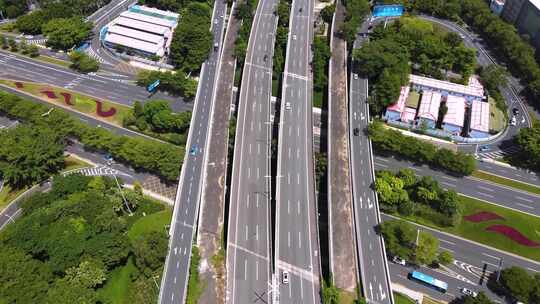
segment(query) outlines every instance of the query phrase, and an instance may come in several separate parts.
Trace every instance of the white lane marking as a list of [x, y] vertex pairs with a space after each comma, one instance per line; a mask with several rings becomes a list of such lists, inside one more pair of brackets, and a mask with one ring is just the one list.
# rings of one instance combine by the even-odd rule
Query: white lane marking
[[300, 202], [298, 199], [297, 204], [297, 213], [300, 214]]
[[302, 247], [301, 234], [300, 230], [298, 233], [299, 247], [300, 249]]
[[478, 192], [478, 194], [491, 198], [495, 197], [494, 196], [490, 194], [487, 194], [482, 192]]
[[482, 255], [492, 258], [496, 260], [500, 260], [500, 258], [486, 253], [482, 253]]
[[245, 225], [245, 238], [247, 242], [248, 239], [248, 225]]
[[515, 203], [518, 205], [525, 208], [531, 209], [535, 209], [536, 208], [523, 204], [519, 203]]
[[291, 247], [290, 232], [289, 230], [288, 233], [288, 247]]
[[480, 185], [478, 185], [477, 188], [485, 190], [490, 192], [494, 192], [496, 190]]
[[514, 198], [521, 200], [532, 203], [533, 201], [529, 199], [519, 196], [517, 196]]

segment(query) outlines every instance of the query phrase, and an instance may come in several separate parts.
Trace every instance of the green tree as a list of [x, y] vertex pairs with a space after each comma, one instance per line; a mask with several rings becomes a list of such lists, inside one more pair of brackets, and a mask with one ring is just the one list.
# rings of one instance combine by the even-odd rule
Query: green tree
[[147, 276], [151, 276], [153, 272], [161, 268], [164, 264], [168, 246], [168, 240], [165, 232], [163, 231], [159, 232], [155, 231], [154, 232], [144, 233], [135, 240], [132, 245], [134, 249], [135, 258], [135, 262], [140, 271]]
[[0, 131], [0, 169], [6, 182], [16, 187], [20, 187], [41, 181], [58, 172], [64, 165], [64, 147], [59, 138], [54, 132], [49, 129], [43, 129], [25, 125], [20, 125], [7, 131]]
[[46, 45], [54, 49], [63, 50], [67, 50], [78, 45], [83, 41], [89, 37], [92, 29], [92, 24], [84, 21], [81, 17], [73, 17], [71, 18], [55, 18], [43, 25], [43, 33], [46, 35], [47, 39]]
[[447, 266], [453, 263], [454, 258], [453, 257], [452, 253], [448, 251], [442, 251], [438, 254], [437, 261], [441, 264]]
[[394, 256], [398, 256], [404, 259], [411, 259], [413, 256], [413, 250], [415, 245], [416, 233], [416, 229], [410, 223], [400, 220], [393, 220], [389, 221], [386, 221], [378, 226], [378, 230], [383, 236], [386, 248], [389, 254]]
[[99, 62], [93, 58], [82, 52], [78, 51], [73, 51], [68, 55], [71, 61], [70, 68], [78, 71], [84, 73], [94, 72], [99, 70]]
[[322, 282], [322, 303], [325, 304], [339, 304], [340, 302], [340, 295], [339, 290], [331, 281], [329, 282], [323, 279]]
[[9, 37], [11, 38], [8, 38], [8, 44], [10, 48], [11, 51], [14, 52], [18, 52], [18, 46], [16, 42], [13, 38]]
[[506, 85], [507, 81], [507, 74], [506, 70], [502, 67], [497, 65], [490, 65], [482, 69], [480, 76], [487, 90], [490, 92], [496, 91], [500, 87]]
[[420, 232], [419, 237], [418, 243], [414, 251], [414, 256], [415, 262], [421, 265], [430, 265], [435, 261], [437, 257], [437, 253], [439, 246], [439, 242], [437, 238], [430, 234], [426, 232]]
[[26, 15], [20, 16], [15, 23], [15, 27], [21, 32], [28, 34], [36, 35], [41, 33], [42, 25], [45, 24], [47, 16], [45, 12], [41, 10], [37, 10]]
[[530, 303], [530, 295], [534, 292], [535, 288], [535, 282], [533, 278], [522, 268], [514, 266], [514, 267], [507, 268], [502, 270], [500, 276], [499, 282], [506, 292], [512, 297], [522, 302], [526, 303]]
[[27, 52], [30, 57], [34, 58], [39, 56], [39, 48], [34, 44], [32, 44], [28, 46]]
[[101, 263], [94, 260], [86, 260], [81, 262], [78, 267], [72, 267], [66, 271], [65, 279], [71, 282], [86, 288], [94, 288], [99, 285], [103, 283], [106, 279], [106, 271]]
[[321, 10], [320, 15], [323, 21], [329, 24], [331, 24], [335, 10], [335, 4], [331, 4], [326, 6]]

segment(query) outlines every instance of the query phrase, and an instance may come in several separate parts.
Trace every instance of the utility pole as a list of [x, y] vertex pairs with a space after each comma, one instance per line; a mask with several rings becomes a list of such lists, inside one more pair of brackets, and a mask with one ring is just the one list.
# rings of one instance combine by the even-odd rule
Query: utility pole
[[129, 213], [129, 216], [132, 216], [133, 214], [125, 197], [123, 193], [122, 189], [119, 184], [119, 183], [115, 174], [113, 174], [113, 176], [114, 178], [121, 195], [125, 205]]

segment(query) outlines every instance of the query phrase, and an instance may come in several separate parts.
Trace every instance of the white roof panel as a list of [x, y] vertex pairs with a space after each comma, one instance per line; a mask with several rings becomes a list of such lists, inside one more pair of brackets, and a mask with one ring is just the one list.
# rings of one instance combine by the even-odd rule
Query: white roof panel
[[151, 34], [144, 32], [128, 28], [114, 25], [108, 28], [108, 32], [110, 33], [128, 37], [131, 38], [142, 41], [158, 45], [164, 45], [164, 39], [162, 36]]
[[162, 18], [154, 17], [142, 14], [135, 13], [133, 12], [125, 11], [120, 14], [120, 16], [131, 19], [142, 21], [151, 24], [153, 24], [167, 27], [168, 28], [172, 28], [176, 25], [174, 21], [170, 21]]
[[410, 74], [410, 82], [416, 84], [426, 86], [435, 89], [439, 89], [461, 94], [483, 98], [484, 94], [484, 90], [482, 88], [474, 86], [466, 86], [445, 81], [435, 79], [416, 75]]
[[474, 100], [472, 103], [470, 126], [471, 129], [483, 132], [489, 132], [489, 121], [490, 117], [489, 102], [486, 102]]
[[150, 43], [119, 35], [112, 33], [106, 35], [105, 41], [111, 43], [116, 44], [135, 49], [160, 56], [162, 56], [164, 53], [163, 45], [158, 45]]
[[441, 100], [441, 94], [437, 92], [429, 91], [425, 90], [422, 92], [422, 96], [418, 113], [418, 118], [424, 118], [432, 120], [437, 122], [438, 117], [440, 104]]
[[170, 29], [167, 27], [151, 24], [141, 21], [127, 18], [119, 16], [121, 17], [116, 18], [113, 23], [121, 26], [128, 27], [151, 33], [162, 36], [164, 36], [170, 32]]
[[451, 124], [456, 126], [463, 127], [464, 123], [465, 111], [465, 98], [451, 95], [448, 94], [446, 104], [448, 110], [446, 114], [443, 119], [443, 123], [447, 124]]

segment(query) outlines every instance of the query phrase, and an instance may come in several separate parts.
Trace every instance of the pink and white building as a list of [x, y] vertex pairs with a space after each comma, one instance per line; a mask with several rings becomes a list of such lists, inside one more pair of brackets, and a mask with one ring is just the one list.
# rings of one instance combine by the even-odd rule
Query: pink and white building
[[427, 91], [423, 91], [417, 116], [420, 123], [424, 122], [428, 128], [435, 128], [436, 123], [438, 118], [439, 110], [442, 97], [439, 92]]
[[469, 135], [473, 138], [481, 138], [489, 136], [489, 125], [490, 111], [488, 102], [474, 101], [473, 100], [471, 108], [470, 129]]
[[446, 99], [446, 106], [448, 110], [442, 121], [442, 126], [444, 130], [456, 135], [461, 134], [464, 124], [466, 102], [464, 97], [448, 95]]

